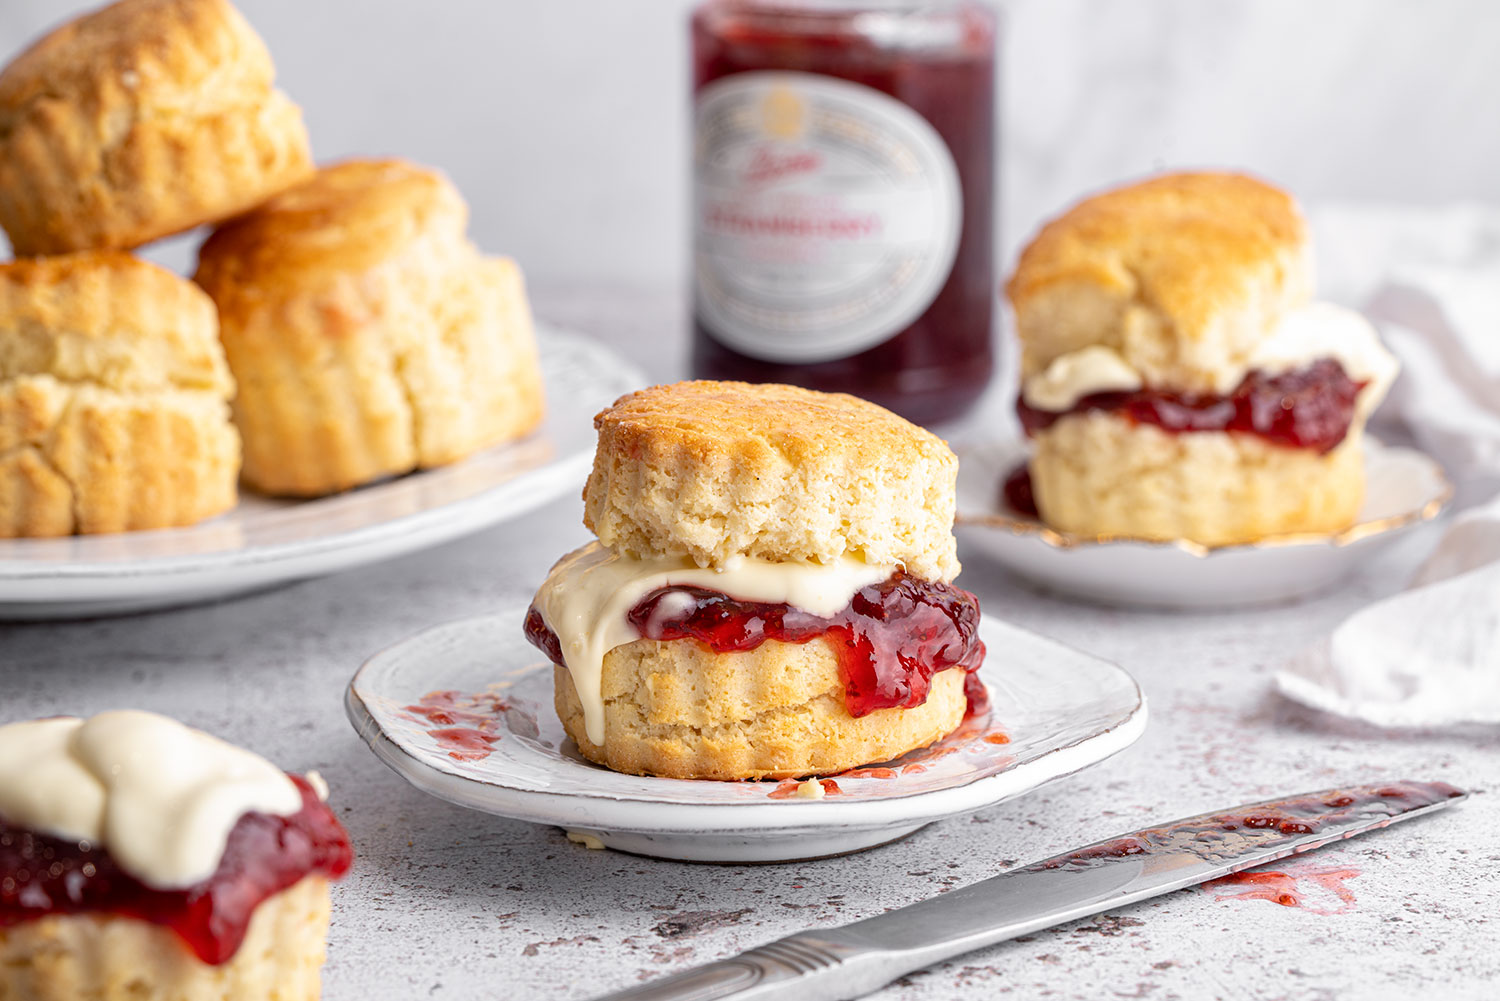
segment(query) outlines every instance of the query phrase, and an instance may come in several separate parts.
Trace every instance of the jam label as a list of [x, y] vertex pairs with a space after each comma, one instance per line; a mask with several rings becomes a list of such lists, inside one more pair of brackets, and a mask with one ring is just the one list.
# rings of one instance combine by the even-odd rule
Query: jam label
[[856, 83], [812, 73], [763, 71], [732, 75], [705, 86], [697, 93], [695, 130], [695, 307], [699, 320], [717, 340], [740, 353], [766, 361], [812, 363], [858, 354], [901, 332], [924, 313], [950, 277], [961, 234], [962, 194], [954, 158], [938, 133], [920, 114], [890, 96]]

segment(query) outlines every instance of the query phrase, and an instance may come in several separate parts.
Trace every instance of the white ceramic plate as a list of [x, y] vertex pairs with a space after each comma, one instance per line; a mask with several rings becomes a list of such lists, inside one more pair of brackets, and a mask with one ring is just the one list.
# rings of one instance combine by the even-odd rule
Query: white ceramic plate
[[959, 448], [958, 534], [965, 551], [978, 551], [1036, 583], [1067, 594], [1112, 604], [1175, 608], [1218, 608], [1283, 602], [1321, 590], [1339, 581], [1405, 530], [1436, 516], [1451, 498], [1452, 488], [1439, 463], [1419, 451], [1386, 445], [1366, 437], [1367, 496], [1355, 526], [1336, 536], [1284, 536], [1249, 545], [1208, 548], [1187, 541], [1167, 542], [1075, 536], [1056, 532], [1005, 507], [999, 493], [1005, 477], [1027, 457], [1021, 442], [995, 441]]
[[824, 799], [799, 799], [795, 782], [731, 782], [676, 780], [618, 774], [582, 760], [552, 710], [552, 668], [521, 636], [524, 608], [505, 614], [461, 621], [423, 632], [377, 655], [357, 672], [345, 696], [349, 719], [377, 756], [414, 786], [439, 798], [480, 811], [563, 828], [612, 848], [664, 858], [713, 862], [772, 862], [820, 857], [860, 850], [896, 840], [930, 822], [996, 804], [1104, 759], [1138, 739], [1146, 724], [1145, 700], [1133, 679], [1121, 668], [989, 617], [979, 631], [991, 652], [981, 674], [991, 693], [992, 711], [932, 747], [886, 764], [831, 776]]
[[303, 501], [275, 500], [244, 494], [238, 507], [224, 516], [184, 529], [51, 539], [0, 540], [0, 619], [74, 617], [145, 610], [210, 600], [361, 566], [439, 544], [513, 518], [576, 488], [587, 475], [594, 445], [592, 415], [622, 394], [645, 384], [639, 371], [596, 342], [544, 328], [539, 334], [548, 410], [542, 428], [525, 440], [489, 449], [457, 464], [397, 478], [327, 498]]

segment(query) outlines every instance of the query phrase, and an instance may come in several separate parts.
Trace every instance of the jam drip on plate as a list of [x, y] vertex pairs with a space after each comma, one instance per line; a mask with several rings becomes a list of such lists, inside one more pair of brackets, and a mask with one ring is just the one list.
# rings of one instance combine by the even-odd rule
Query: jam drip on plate
[[1018, 399], [1017, 412], [1026, 433], [1034, 435], [1067, 414], [1093, 410], [1109, 411], [1138, 424], [1153, 424], [1168, 432], [1224, 431], [1253, 434], [1281, 446], [1329, 452], [1344, 440], [1353, 420], [1356, 398], [1366, 384], [1352, 380], [1337, 361], [1323, 358], [1303, 368], [1272, 376], [1259, 371], [1250, 372], [1232, 393], [1222, 396], [1171, 392], [1157, 389], [1097, 393], [1080, 398], [1069, 412], [1041, 411]]
[[[985, 707], [983, 686], [972, 675], [984, 661], [984, 646], [977, 634], [980, 612], [974, 595], [948, 584], [925, 581], [898, 571], [885, 581], [861, 589], [842, 612], [826, 619], [784, 604], [739, 601], [722, 593], [699, 588], [667, 587], [651, 592], [628, 613], [629, 622], [643, 638], [658, 640], [695, 639], [721, 654], [752, 650], [768, 639], [799, 644], [826, 636], [837, 651], [849, 715], [859, 717], [884, 708], [911, 708], [925, 703], [934, 673], [956, 667], [971, 673], [965, 688], [972, 713]], [[527, 638], [559, 665], [563, 662], [559, 642], [533, 607], [524, 625]]]
[[1040, 514], [1036, 502], [1029, 464], [1023, 463], [1012, 470], [1003, 482], [1001, 492], [1002, 506], [1008, 508], [1015, 513], [1029, 518], [1039, 518]]
[[287, 818], [252, 812], [241, 817], [232, 830], [217, 871], [205, 881], [185, 889], [150, 888], [122, 870], [105, 848], [44, 835], [0, 822], [0, 928], [55, 914], [102, 913], [137, 919], [172, 929], [205, 964], [227, 963], [238, 951], [257, 906], [312, 873], [338, 879], [349, 870], [354, 854], [347, 834], [333, 813], [302, 777], [290, 776], [302, 795], [302, 809]]

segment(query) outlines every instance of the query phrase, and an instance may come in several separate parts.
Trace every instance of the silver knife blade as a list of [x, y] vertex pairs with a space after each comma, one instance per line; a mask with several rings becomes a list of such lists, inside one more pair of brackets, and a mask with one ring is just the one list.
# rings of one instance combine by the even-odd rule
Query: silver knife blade
[[1401, 781], [1302, 794], [1189, 818], [1104, 841], [983, 880], [967, 887], [831, 930], [801, 932], [735, 956], [603, 997], [597, 1001], [756, 1001], [791, 997], [803, 1001], [847, 1001], [878, 989], [897, 977], [988, 945], [1274, 861], [1461, 802], [1468, 794], [1446, 783]]

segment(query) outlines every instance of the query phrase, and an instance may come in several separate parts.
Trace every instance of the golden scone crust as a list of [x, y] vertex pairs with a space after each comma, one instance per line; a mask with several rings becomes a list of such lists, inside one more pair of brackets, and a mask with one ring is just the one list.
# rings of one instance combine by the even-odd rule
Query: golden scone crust
[[61, 26], [32, 45], [0, 73], [0, 221], [18, 255], [55, 254], [73, 250], [129, 248], [241, 212], [311, 173], [311, 158], [300, 110], [273, 86], [274, 68], [263, 42], [228, 0], [124, 0]]
[[228, 399], [234, 390], [217, 337], [217, 317], [211, 300], [192, 284], [160, 268], [121, 253], [86, 253], [0, 264], [0, 537], [101, 533], [187, 525], [233, 507], [239, 463], [239, 438], [229, 421]]
[[602, 747], [588, 740], [580, 701], [568, 670], [555, 666], [555, 710], [585, 758], [616, 771], [666, 777], [728, 780], [825, 775], [890, 759], [943, 738], [961, 723], [966, 710], [963, 670], [949, 669], [936, 674], [926, 702], [911, 709], [883, 709], [858, 718], [848, 715], [837, 659], [827, 639], [817, 639], [801, 645], [768, 640], [751, 651], [720, 654], [693, 640], [640, 640], [611, 650], [604, 659], [602, 685], [605, 710], [605, 738]]
[[531, 319], [520, 271], [512, 260], [483, 258], [466, 237], [467, 206], [442, 175], [399, 161], [354, 160], [323, 168], [314, 178], [217, 229], [201, 249], [196, 279], [218, 304], [224, 348], [239, 386], [234, 416], [245, 442], [244, 481], [263, 492], [307, 497], [347, 489], [382, 477], [453, 462], [488, 446], [521, 437], [537, 426], [543, 412], [543, 390]]
[[1068, 533], [1166, 540], [1187, 539], [1209, 547], [1253, 543], [1269, 536], [1306, 533], [1333, 534], [1350, 527], [1364, 500], [1362, 421], [1357, 420], [1344, 441], [1328, 454], [1279, 446], [1253, 435], [1212, 432], [1173, 434], [1102, 411], [1087, 411], [1066, 416], [1035, 436], [1031, 471], [1037, 507], [1047, 525]]
[[1305, 303], [1311, 295], [1313, 276], [1309, 238], [1301, 212], [1291, 196], [1260, 180], [1237, 174], [1205, 172], [1169, 174], [1088, 198], [1042, 228], [1023, 253], [1005, 289], [1014, 309], [1022, 348], [1023, 378], [1035, 375], [1057, 357], [1097, 343], [1113, 348], [1152, 386], [1202, 392], [1226, 393], [1242, 379], [1251, 350], [1287, 311]]
[[94, 914], [54, 915], [0, 929], [0, 998], [9, 1001], [290, 1001], [315, 1001], [320, 995], [320, 970], [325, 958], [330, 906], [327, 880], [310, 875], [262, 903], [254, 913], [241, 948], [230, 961], [215, 967], [201, 962], [170, 929], [129, 918]]
[[593, 469], [584, 491], [585, 523], [607, 547], [639, 556], [659, 554], [690, 557], [701, 565], [722, 566], [741, 554], [779, 562], [834, 559], [846, 553], [862, 554], [871, 564], [900, 563], [915, 577], [949, 581], [959, 572], [953, 529], [957, 459], [943, 440], [872, 403], [848, 395], [820, 393], [791, 386], [699, 381], [652, 387], [623, 397], [594, 419], [599, 439]]

